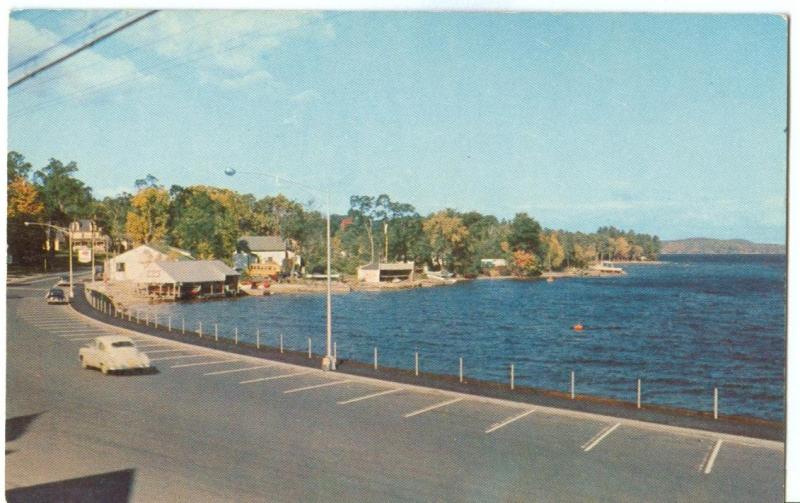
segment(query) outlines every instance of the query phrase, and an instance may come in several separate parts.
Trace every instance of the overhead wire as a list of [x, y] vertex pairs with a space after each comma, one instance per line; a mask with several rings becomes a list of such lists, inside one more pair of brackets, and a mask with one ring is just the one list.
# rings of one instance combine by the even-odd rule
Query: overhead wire
[[10, 89], [46, 70], [61, 63], [66, 60], [106, 39], [111, 36], [129, 27], [158, 12], [157, 10], [152, 10], [120, 25], [112, 30], [101, 35], [53, 61], [38, 68], [9, 84], [8, 88]]
[[69, 35], [58, 42], [46, 48], [41, 50], [10, 67], [8, 72], [11, 72], [29, 64], [51, 51], [81, 36], [92, 34], [98, 30], [101, 23], [120, 13], [122, 11], [114, 11], [98, 19], [93, 21], [83, 28]]
[[[9, 117], [17, 117], [25, 113], [33, 113], [57, 104], [68, 102], [74, 98], [78, 98], [109, 89], [118, 85], [136, 81], [148, 76], [137, 75], [145, 71], [156, 70], [165, 67], [177, 68], [201, 60], [205, 57], [204, 53], [218, 48], [218, 44], [211, 44], [189, 54], [189, 56], [199, 54], [200, 57], [179, 61], [188, 55], [183, 55], [170, 58], [142, 68], [137, 68], [127, 74], [97, 84], [84, 89], [43, 103], [39, 103], [35, 106], [19, 110]], [[218, 52], [223, 53], [246, 46], [259, 40], [257, 39], [247, 40], [249, 35], [258, 33], [261, 29], [259, 28], [243, 34], [237, 34], [224, 41], [227, 42], [233, 39], [246, 38], [243, 42], [226, 47]], [[308, 27], [323, 21], [330, 21], [343, 15], [348, 12], [341, 12], [329, 17], [322, 17], [310, 23], [301, 26]]]

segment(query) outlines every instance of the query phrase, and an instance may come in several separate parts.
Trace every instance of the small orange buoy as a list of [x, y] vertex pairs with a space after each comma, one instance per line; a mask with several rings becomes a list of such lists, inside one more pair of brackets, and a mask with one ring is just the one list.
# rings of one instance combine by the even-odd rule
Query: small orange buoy
[[582, 331], [584, 327], [583, 326], [582, 324], [577, 324], [573, 326], [573, 330], [576, 331]]

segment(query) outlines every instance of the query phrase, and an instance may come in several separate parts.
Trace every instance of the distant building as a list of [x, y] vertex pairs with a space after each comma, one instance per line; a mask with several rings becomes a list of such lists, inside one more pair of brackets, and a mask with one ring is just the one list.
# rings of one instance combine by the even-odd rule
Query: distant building
[[104, 252], [110, 250], [110, 238], [103, 233], [103, 229], [97, 226], [94, 221], [86, 219], [73, 221], [69, 226], [69, 233], [72, 240], [73, 249], [85, 246], [91, 248], [94, 240], [94, 250]]
[[506, 259], [500, 258], [487, 258], [485, 259], [481, 259], [481, 270], [486, 274], [493, 276], [497, 276], [506, 275], [508, 272], [508, 264]]
[[[279, 236], [272, 235], [270, 236], [243, 236], [238, 240], [245, 243], [250, 254], [256, 258], [256, 263], [265, 263], [270, 260], [280, 265], [283, 264], [284, 259], [290, 258], [292, 265], [300, 266], [300, 257], [295, 252], [291, 242], [283, 239]], [[252, 260], [248, 264], [250, 265], [254, 264]]]
[[369, 283], [378, 283], [382, 281], [405, 280], [413, 280], [414, 270], [414, 262], [397, 262], [395, 263], [372, 263], [359, 267], [357, 273], [358, 281]]
[[155, 262], [195, 261], [188, 251], [158, 243], [150, 243], [136, 247], [107, 261], [108, 265], [105, 269], [111, 281], [123, 281], [142, 282], [146, 277], [145, 270], [147, 266]]
[[343, 232], [346, 231], [349, 226], [353, 224], [353, 220], [354, 221], [352, 217], [345, 217], [340, 221], [339, 226], [339, 230]]

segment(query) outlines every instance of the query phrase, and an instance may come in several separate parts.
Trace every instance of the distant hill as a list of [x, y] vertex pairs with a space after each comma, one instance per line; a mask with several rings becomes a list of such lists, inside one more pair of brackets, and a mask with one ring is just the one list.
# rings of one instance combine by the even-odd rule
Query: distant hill
[[741, 239], [734, 239], [728, 240], [704, 238], [689, 238], [680, 240], [666, 241], [661, 241], [661, 254], [665, 255], [674, 254], [785, 254], [786, 250], [785, 245], [779, 244], [768, 244], [754, 243], [750, 241]]

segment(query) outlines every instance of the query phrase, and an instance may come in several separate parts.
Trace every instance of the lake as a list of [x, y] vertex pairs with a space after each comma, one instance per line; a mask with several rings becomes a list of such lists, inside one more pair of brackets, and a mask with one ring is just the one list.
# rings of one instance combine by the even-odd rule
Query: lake
[[[554, 282], [511, 280], [476, 280], [445, 287], [383, 292], [356, 292], [333, 296], [333, 331], [339, 358], [372, 362], [374, 346], [378, 346], [380, 365], [413, 369], [415, 351], [419, 351], [421, 371], [458, 374], [458, 357], [463, 356], [465, 376], [507, 382], [511, 362], [515, 365], [516, 383], [568, 392], [570, 371], [576, 373], [576, 393], [636, 401], [636, 379], [641, 377], [643, 402], [708, 411], [712, 406], [713, 387], [718, 386], [720, 414], [739, 414], [780, 421], [784, 419], [785, 341], [785, 256], [754, 256], [665, 256], [663, 265], [624, 265], [627, 275], [616, 277], [559, 279]], [[147, 306], [162, 317], [170, 313], [175, 321], [184, 317], [193, 328], [201, 320], [206, 334], [218, 322], [220, 335], [232, 337], [237, 326], [242, 340], [255, 341], [256, 328], [261, 329], [261, 343], [275, 345], [283, 333], [286, 348], [306, 350], [309, 336], [315, 353], [325, 353], [325, 296], [304, 294], [246, 298]], [[577, 322], [586, 326], [582, 333], [571, 330]]]

